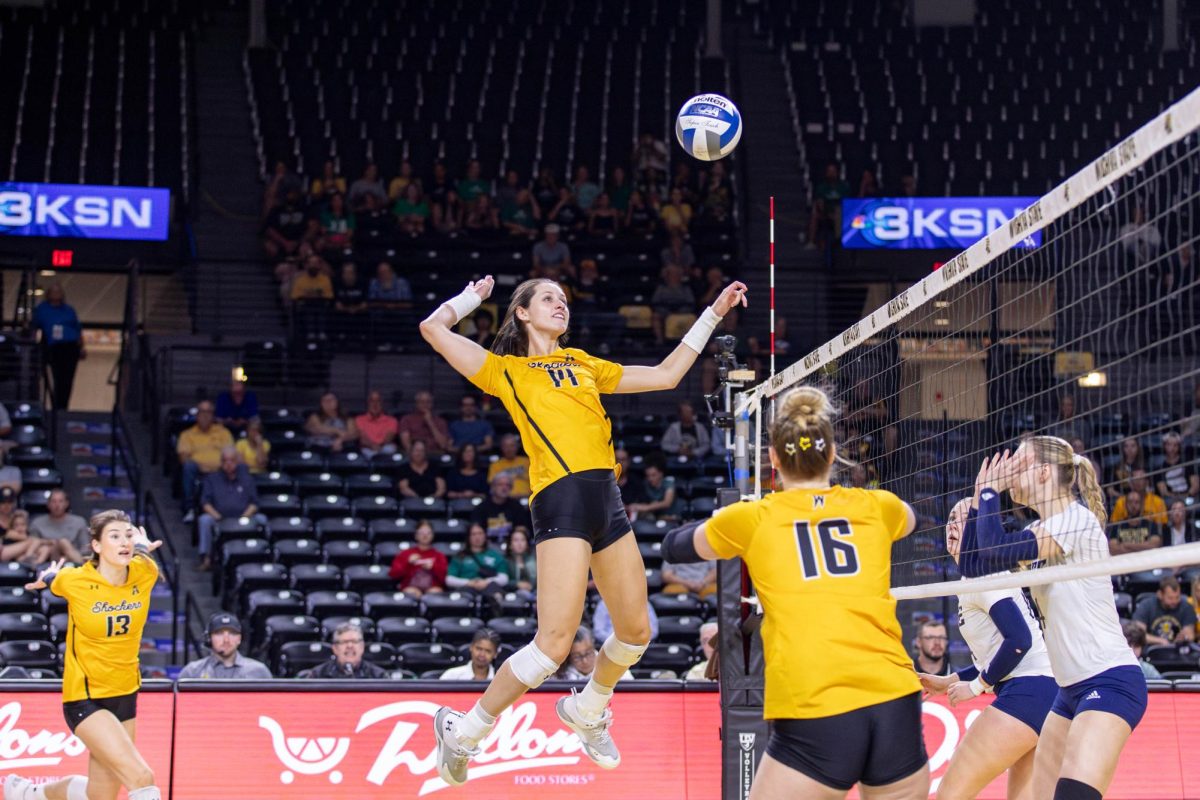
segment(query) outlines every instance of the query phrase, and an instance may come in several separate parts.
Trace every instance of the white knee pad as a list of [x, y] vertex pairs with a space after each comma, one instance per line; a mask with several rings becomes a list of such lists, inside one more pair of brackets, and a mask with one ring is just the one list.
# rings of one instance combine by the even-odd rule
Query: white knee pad
[[648, 646], [647, 644], [633, 645], [618, 640], [615, 635], [610, 635], [603, 644], [602, 649], [605, 655], [614, 663], [628, 668], [638, 663]]
[[88, 800], [87, 795], [87, 778], [84, 776], [76, 775], [70, 777], [67, 787], [67, 796], [68, 800]]
[[148, 786], [137, 790], [131, 791], [128, 794], [129, 800], [162, 800], [161, 790], [155, 786]]
[[534, 642], [531, 642], [510, 657], [507, 662], [516, 678], [529, 688], [536, 688], [557, 671], [559, 665], [539, 649]]

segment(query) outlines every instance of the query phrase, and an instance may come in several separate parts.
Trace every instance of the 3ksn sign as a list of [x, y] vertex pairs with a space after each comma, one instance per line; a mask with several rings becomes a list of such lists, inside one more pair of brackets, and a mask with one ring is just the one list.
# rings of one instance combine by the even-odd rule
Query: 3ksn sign
[[[841, 238], [843, 247], [854, 249], [966, 249], [992, 231], [1002, 226], [1039, 198], [1033, 197], [977, 197], [955, 198], [914, 197], [906, 198], [842, 199], [842, 225]], [[1041, 244], [1041, 234], [1038, 230], [1022, 240], [1021, 247], [1034, 247]]]
[[0, 236], [72, 237], [77, 238], [161, 241], [167, 239], [170, 213], [170, 192], [165, 188], [34, 183], [0, 183]]

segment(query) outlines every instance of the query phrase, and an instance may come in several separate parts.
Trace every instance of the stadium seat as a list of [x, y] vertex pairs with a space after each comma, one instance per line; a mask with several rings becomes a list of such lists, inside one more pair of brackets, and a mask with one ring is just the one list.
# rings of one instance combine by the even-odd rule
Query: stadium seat
[[388, 574], [388, 566], [377, 564], [364, 565], [357, 564], [346, 567], [343, 571], [344, 589], [355, 591], [364, 596], [370, 593], [395, 591], [396, 583]]
[[343, 478], [330, 472], [300, 473], [296, 479], [296, 490], [300, 497], [307, 501], [315, 497], [326, 495], [342, 495], [345, 488]]
[[[395, 483], [391, 476], [378, 472], [370, 472], [347, 476], [346, 483], [346, 493], [353, 501], [360, 498], [381, 496], [390, 497], [395, 491]], [[398, 513], [391, 516], [398, 516]]]
[[696, 596], [689, 593], [671, 594], [651, 594], [649, 600], [655, 611], [659, 617], [700, 616], [704, 609], [704, 605]]
[[532, 617], [535, 612], [535, 603], [513, 592], [508, 592], [501, 596], [496, 607], [497, 615], [503, 617]]
[[535, 618], [522, 616], [516, 617], [494, 617], [486, 623], [488, 627], [497, 632], [505, 642], [519, 642], [523, 643], [532, 639], [537, 630], [537, 622]]
[[422, 611], [419, 600], [401, 591], [389, 591], [387, 592], [369, 592], [363, 594], [363, 605], [365, 613], [378, 621], [386, 617], [422, 617]]
[[286, 539], [315, 538], [315, 526], [313, 522], [305, 517], [297, 515], [296, 516], [280, 517], [269, 519], [268, 528], [270, 538], [274, 541]]
[[0, 662], [8, 666], [19, 666], [27, 668], [41, 668], [58, 669], [60, 660], [57, 646], [48, 640], [32, 639], [14, 639], [0, 641]]
[[673, 670], [680, 678], [690, 668], [693, 662], [693, 652], [691, 646], [679, 644], [651, 643], [642, 657], [638, 666], [643, 669], [653, 670], [658, 669], [666, 669]]
[[684, 644], [692, 648], [699, 639], [699, 631], [704, 620], [699, 616], [683, 616], [673, 617], [665, 616], [659, 619], [659, 634], [656, 641], [668, 644], [675, 643]]
[[291, 588], [306, 594], [321, 591], [337, 591], [343, 588], [343, 577], [341, 571], [336, 565], [323, 564], [299, 564], [292, 566], [289, 570], [289, 584]]
[[303, 563], [322, 563], [323, 557], [319, 542], [314, 538], [276, 540], [273, 548], [276, 562], [288, 567]]
[[401, 511], [404, 517], [418, 520], [445, 517], [446, 513], [446, 506], [443, 500], [432, 497], [428, 498], [404, 498], [401, 502]]
[[25, 613], [35, 613], [40, 611], [38, 593], [27, 590], [20, 586], [8, 586], [0, 590], [0, 613], [20, 612]]
[[49, 467], [39, 467], [35, 468], [22, 470], [22, 483], [24, 488], [32, 490], [43, 490], [57, 488], [63, 486], [63, 478], [61, 473], [56, 469]]
[[1152, 645], [1145, 648], [1143, 658], [1162, 672], [1171, 671], [1200, 671], [1200, 650], [1191, 645]]
[[468, 519], [472, 514], [477, 506], [481, 503], [483, 498], [479, 497], [471, 498], [453, 498], [448, 501], [448, 512], [451, 518], [464, 519]]
[[426, 643], [406, 643], [398, 646], [398, 652], [400, 663], [405, 669], [422, 674], [431, 670], [443, 671], [448, 668], [464, 662], [463, 658], [455, 646], [449, 644], [424, 642]]
[[52, 640], [51, 626], [46, 616], [38, 612], [11, 612], [0, 614], [0, 641], [19, 640]]
[[251, 650], [262, 641], [263, 623], [267, 618], [277, 615], [305, 616], [304, 594], [293, 590], [277, 590], [265, 589], [252, 591], [241, 606], [243, 619], [249, 619], [251, 624]]
[[305, 473], [321, 473], [326, 471], [326, 460], [321, 454], [313, 450], [304, 450], [297, 452], [284, 454], [279, 457], [278, 462], [281, 471], [299, 476]]
[[393, 670], [399, 665], [398, 649], [392, 644], [387, 642], [368, 642], [364, 654], [365, 660], [387, 670]]
[[315, 617], [304, 615], [280, 614], [265, 618], [262, 635], [263, 649], [268, 653], [271, 663], [277, 663], [281, 647], [290, 642], [301, 641], [305, 642], [320, 640], [320, 625]]
[[646, 567], [654, 569], [660, 568], [662, 564], [662, 557], [661, 553], [662, 545], [661, 541], [643, 542], [638, 545], [643, 561]]
[[334, 517], [351, 517], [351, 508], [349, 499], [341, 494], [313, 495], [304, 500], [303, 513], [310, 518], [318, 521], [325, 518]]
[[337, 591], [318, 591], [307, 595], [305, 599], [306, 613], [319, 619], [323, 619], [333, 616], [363, 616], [363, 606], [361, 596], [355, 592], [343, 590]]
[[64, 642], [69, 621], [69, 614], [65, 612], [54, 614], [50, 619], [50, 623], [52, 636], [52, 640], [60, 644]]
[[674, 527], [674, 523], [671, 523], [664, 520], [638, 520], [632, 524], [635, 536], [640, 542], [660, 542], [670, 530]]
[[443, 616], [432, 620], [435, 641], [456, 645], [468, 643], [476, 631], [485, 626], [483, 621], [476, 617], [447, 617]]
[[296, 491], [296, 481], [287, 474], [277, 471], [258, 473], [253, 476], [259, 494], [289, 494]]
[[0, 562], [0, 588], [9, 587], [21, 588], [27, 583], [34, 581], [36, 577], [35, 571], [31, 568], [14, 561]]
[[455, 518], [449, 519], [435, 519], [431, 520], [434, 532], [435, 541], [442, 544], [465, 544], [470, 525], [466, 520]]
[[266, 527], [249, 517], [228, 517], [217, 521], [214, 547], [220, 548], [230, 541], [265, 537], [267, 533]]
[[406, 457], [400, 453], [392, 454], [378, 454], [371, 459], [371, 468], [376, 472], [390, 476], [394, 480], [400, 469], [407, 461]]
[[428, 620], [418, 617], [386, 617], [376, 621], [377, 629], [380, 640], [399, 646], [410, 643], [417, 643], [428, 642], [432, 637], [432, 625]]
[[53, 468], [55, 464], [55, 455], [52, 449], [40, 446], [20, 447], [10, 450], [6, 457], [6, 462], [21, 469]]
[[260, 494], [258, 507], [258, 511], [272, 520], [278, 517], [303, 517], [303, 506], [298, 496], [290, 493], [280, 493], [278, 494]]
[[321, 542], [326, 544], [333, 541], [342, 541], [365, 540], [367, 536], [367, 525], [363, 520], [352, 517], [328, 517], [317, 521], [316, 529], [317, 537]]
[[375, 495], [373, 496], [363, 496], [352, 500], [352, 512], [356, 518], [367, 521], [379, 519], [395, 519], [400, 512], [400, 504], [395, 498], [384, 495]]
[[356, 565], [368, 565], [374, 562], [374, 553], [369, 543], [362, 540], [353, 540], [351, 541], [332, 541], [325, 544], [323, 550], [326, 562], [344, 568]]
[[294, 641], [282, 645], [275, 665], [274, 672], [277, 677], [296, 677], [301, 671], [321, 665], [333, 657], [332, 648], [328, 643], [314, 641], [310, 642]]
[[276, 590], [288, 588], [288, 572], [285, 566], [275, 563], [266, 563], [252, 562], [239, 565], [234, 570], [234, 578], [231, 590], [231, 596], [243, 601], [250, 593], [260, 590]]
[[474, 595], [455, 591], [442, 593], [426, 593], [420, 600], [423, 615], [428, 619], [433, 620], [443, 617], [474, 617], [478, 611], [478, 601]]
[[332, 453], [328, 459], [328, 467], [329, 471], [343, 478], [371, 473], [373, 468], [369, 459], [358, 452]]
[[400, 518], [393, 519], [377, 519], [369, 521], [368, 528], [370, 541], [374, 544], [386, 541], [395, 542], [407, 542], [412, 541], [416, 526], [416, 521], [412, 519]]
[[647, 588], [650, 593], [661, 591], [663, 584], [661, 569], [647, 568], [645, 569], [647, 584]]

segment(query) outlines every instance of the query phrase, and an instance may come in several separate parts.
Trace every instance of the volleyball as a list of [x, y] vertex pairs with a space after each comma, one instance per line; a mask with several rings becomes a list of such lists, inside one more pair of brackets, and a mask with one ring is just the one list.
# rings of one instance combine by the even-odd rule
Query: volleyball
[[735, 104], [724, 96], [709, 93], [696, 96], [683, 103], [677, 115], [675, 130], [678, 141], [685, 151], [697, 159], [705, 161], [716, 161], [728, 155], [736, 148], [742, 133], [742, 117]]

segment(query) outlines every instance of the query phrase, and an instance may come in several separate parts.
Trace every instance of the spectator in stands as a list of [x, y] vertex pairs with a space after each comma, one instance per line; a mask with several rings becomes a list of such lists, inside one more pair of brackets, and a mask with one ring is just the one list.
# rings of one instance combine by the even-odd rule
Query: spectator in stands
[[408, 452], [408, 459], [398, 471], [398, 486], [401, 497], [440, 498], [446, 494], [446, 484], [439, 465], [429, 460], [426, 444], [423, 439], [416, 439], [411, 442]]
[[718, 633], [718, 626], [716, 622], [706, 622], [699, 628], [699, 642], [704, 656], [704, 660], [691, 667], [685, 675], [683, 680], [690, 681], [710, 681], [716, 679], [708, 677], [708, 670], [715, 651], [715, 643]]
[[660, 250], [660, 261], [663, 268], [670, 266], [678, 266], [686, 275], [696, 263], [696, 259], [694, 251], [690, 244], [677, 232], [670, 235], [667, 245]]
[[245, 381], [236, 378], [231, 381], [229, 389], [220, 393], [216, 400], [214, 412], [216, 420], [234, 434], [239, 434], [244, 431], [251, 420], [259, 416], [259, 405], [257, 395], [254, 391], [248, 389]]
[[15, 442], [5, 439], [11, 433], [13, 429], [12, 421], [8, 411], [2, 403], [0, 403], [0, 454], [15, 446]]
[[633, 514], [629, 509], [631, 505], [644, 499], [642, 491], [642, 482], [635, 478], [631, 470], [631, 459], [628, 451], [623, 448], [617, 448], [614, 453], [615, 462], [620, 468], [620, 473], [617, 479], [617, 485], [628, 514]]
[[377, 200], [379, 208], [385, 206], [388, 199], [387, 193], [380, 177], [377, 165], [369, 161], [364, 168], [362, 175], [350, 185], [348, 196], [349, 204], [353, 210], [360, 211], [366, 209], [366, 196], [372, 196]]
[[668, 202], [662, 205], [659, 211], [659, 217], [666, 233], [670, 235], [687, 235], [693, 214], [692, 204], [687, 203], [681, 190], [676, 188], [670, 191]]
[[682, 401], [677, 405], [678, 419], [669, 425], [661, 439], [661, 448], [666, 454], [689, 456], [700, 460], [709, 453], [710, 446], [710, 434], [706, 427], [697, 421], [693, 405], [688, 401]]
[[1145, 629], [1132, 620], [1123, 620], [1122, 625], [1123, 633], [1146, 679], [1163, 679], [1158, 669], [1143, 658], [1143, 652], [1147, 642], [1147, 635]]
[[352, 261], [346, 261], [342, 264], [339, 280], [334, 292], [335, 332], [341, 338], [351, 337], [364, 329], [369, 308], [367, 297], [368, 287], [359, 281], [356, 264]]
[[304, 211], [300, 203], [300, 195], [298, 191], [289, 191], [284, 196], [283, 202], [274, 206], [266, 216], [262, 230], [264, 251], [268, 257], [273, 260], [285, 258], [296, 253], [302, 241], [306, 228]]
[[669, 265], [662, 269], [662, 281], [655, 289], [651, 297], [650, 304], [652, 308], [652, 331], [657, 345], [662, 345], [665, 340], [665, 321], [671, 314], [689, 314], [694, 312], [696, 303], [692, 290], [684, 281], [684, 271], [677, 265]]
[[449, 426], [445, 418], [434, 412], [434, 398], [429, 390], [418, 390], [414, 396], [414, 410], [400, 418], [398, 428], [401, 448], [405, 453], [409, 453], [413, 442], [419, 439], [425, 442], [430, 455], [439, 456], [452, 448]]
[[505, 174], [503, 184], [496, 190], [495, 197], [496, 205], [502, 217], [517, 203], [517, 197], [521, 190], [529, 188], [521, 183], [518, 171], [510, 168]]
[[657, 223], [657, 216], [652, 208], [647, 203], [642, 192], [638, 190], [633, 190], [630, 195], [624, 222], [624, 230], [628, 233], [644, 236], [648, 236], [654, 233]]
[[325, 679], [341, 678], [360, 679], [382, 679], [390, 677], [388, 672], [376, 665], [363, 660], [365, 649], [365, 637], [361, 626], [353, 622], [343, 622], [336, 627], [332, 635], [333, 657], [325, 663], [299, 674], [298, 678]]
[[493, 237], [500, 231], [500, 227], [498, 215], [488, 195], [482, 193], [469, 203], [464, 203], [464, 211], [462, 217], [462, 228], [472, 235], [481, 238]]
[[703, 599], [717, 592], [717, 570], [715, 561], [706, 561], [682, 564], [673, 564], [664, 560], [661, 570], [664, 584], [662, 592], [666, 594], [676, 594], [691, 593]]
[[1192, 400], [1189, 408], [1185, 405], [1180, 414], [1181, 422], [1181, 432], [1184, 439], [1194, 447], [1200, 447], [1200, 382], [1194, 388]]
[[528, 189], [520, 189], [512, 203], [500, 208], [499, 217], [500, 223], [510, 236], [532, 239], [536, 237], [541, 217], [541, 212]]
[[731, 221], [733, 204], [733, 192], [732, 185], [727, 177], [724, 163], [716, 162], [712, 166], [702, 185], [701, 193], [702, 217], [707, 226], [715, 226], [719, 227], [727, 225]]
[[302, 339], [327, 339], [327, 320], [330, 307], [334, 298], [333, 286], [329, 276], [322, 271], [323, 261], [315, 254], [306, 258], [303, 272], [299, 273], [293, 281], [290, 294], [297, 323], [297, 333]]
[[309, 415], [305, 424], [305, 430], [308, 435], [308, 446], [328, 450], [334, 452], [341, 452], [358, 439], [358, 433], [354, 419], [342, 412], [339, 399], [336, 394], [330, 391], [321, 395], [318, 409]]
[[499, 474], [504, 473], [508, 474], [512, 482], [510, 489], [513, 496], [517, 498], [527, 497], [530, 492], [528, 471], [530, 466], [528, 457], [519, 452], [519, 438], [514, 434], [506, 434], [500, 438], [500, 457], [491, 463], [488, 470], [488, 480], [491, 484]]
[[82, 557], [71, 542], [65, 540], [49, 541], [30, 535], [29, 530], [30, 515], [24, 509], [14, 509], [15, 500], [4, 501], [4, 492], [12, 493], [8, 488], [0, 489], [0, 514], [4, 513], [3, 508], [8, 507], [8, 514], [0, 518], [0, 531], [3, 535], [0, 545], [0, 563], [13, 561], [30, 566], [35, 566], [62, 558], [73, 561], [72, 556], [78, 557], [77, 563], [82, 563]]
[[593, 204], [601, 189], [595, 182], [591, 181], [589, 169], [586, 165], [581, 164], [576, 166], [571, 188], [579, 207], [585, 213], [591, 210]]
[[[585, 681], [589, 679], [595, 668], [597, 651], [596, 640], [591, 629], [582, 624], [577, 630], [567, 659], [560, 667], [554, 677], [558, 679], [577, 681]], [[633, 677], [627, 670], [619, 680], [629, 680]]]
[[917, 655], [914, 661], [914, 669], [919, 673], [942, 676], [948, 675], [952, 672], [948, 655], [948, 640], [947, 629], [943, 622], [935, 620], [928, 620], [919, 624], [914, 641]]
[[874, 171], [868, 168], [863, 170], [861, 175], [857, 194], [855, 196], [859, 198], [876, 198], [881, 196], [881, 190]]
[[286, 163], [282, 160], [275, 163], [273, 172], [264, 190], [261, 216], [266, 217], [270, 211], [280, 204], [282, 198], [293, 192], [299, 194], [302, 189], [302, 183], [299, 177], [291, 171]]
[[866, 489], [875, 489], [879, 488], [877, 479], [873, 478], [872, 473], [864, 463], [856, 462], [849, 469], [845, 470], [845, 481], [843, 485], [849, 488]]
[[828, 163], [825, 169], [823, 180], [817, 183], [813, 188], [812, 207], [808, 232], [808, 246], [823, 249], [832, 245], [839, 235], [841, 216], [841, 200], [849, 195], [850, 188], [846, 181], [841, 178], [841, 170], [836, 163]]
[[340, 194], [344, 195], [347, 188], [345, 178], [337, 172], [335, 162], [331, 160], [326, 160], [323, 165], [321, 175], [313, 180], [310, 185], [310, 199], [315, 204], [321, 205], [329, 203], [334, 195]]
[[[600, 598], [593, 614], [592, 623], [592, 633], [595, 641], [606, 641], [613, 631], [611, 615], [603, 598]], [[653, 641], [657, 639], [660, 629], [658, 617], [653, 605], [647, 603], [650, 633], [650, 640]]]
[[215, 421], [215, 405], [210, 401], [205, 400], [198, 403], [195, 424], [180, 433], [176, 449], [181, 464], [182, 508], [185, 523], [191, 523], [194, 518], [196, 487], [202, 477], [214, 472], [220, 467], [222, 450], [233, 445], [233, 438], [229, 430]]
[[236, 448], [231, 445], [222, 450], [220, 457], [220, 469], [206, 476], [203, 482], [201, 497], [201, 507], [203, 511], [198, 521], [199, 537], [198, 551], [201, 561], [198, 570], [205, 571], [210, 570], [214, 527], [223, 518], [250, 518], [262, 525], [267, 525], [267, 518], [258, 512], [258, 497], [256, 484], [245, 465], [241, 464]]
[[645, 132], [638, 137], [631, 156], [631, 164], [639, 175], [648, 172], [664, 174], [667, 168], [667, 149], [665, 143], [651, 133]]
[[1150, 482], [1144, 469], [1133, 469], [1129, 482], [1129, 487], [1140, 495], [1142, 500], [1140, 514], [1134, 514], [1132, 508], [1127, 508], [1128, 493], [1114, 504], [1113, 511], [1110, 518], [1110, 522], [1118, 522], [1143, 516], [1160, 526], [1167, 524], [1166, 505], [1162, 497], [1153, 492], [1150, 487]]
[[457, 182], [456, 189], [459, 196], [465, 204], [470, 205], [476, 202], [479, 197], [491, 197], [491, 186], [489, 181], [483, 179], [481, 175], [481, 162], [476, 159], [471, 159], [468, 164], [465, 176]]
[[461, 447], [455, 465], [446, 475], [447, 499], [483, 498], [489, 490], [485, 471], [479, 462], [478, 449], [474, 444], [468, 442]]
[[428, 202], [423, 195], [420, 184], [413, 182], [407, 185], [402, 194], [395, 202], [393, 206], [393, 213], [396, 217], [400, 231], [411, 236], [419, 236], [425, 233], [432, 213]]
[[487, 626], [476, 631], [469, 646], [470, 659], [468, 663], [447, 669], [440, 676], [440, 680], [460, 680], [491, 681], [495, 676], [495, 669], [493, 664], [501, 646], [501, 639], [498, 633]]
[[512, 587], [518, 594], [527, 599], [533, 599], [537, 583], [537, 567], [535, 554], [531, 546], [529, 528], [519, 525], [513, 528], [508, 537], [504, 547], [512, 576]]
[[621, 219], [623, 215], [611, 204], [611, 200], [608, 194], [601, 191], [596, 197], [588, 214], [588, 233], [592, 236], [607, 236], [614, 235], [619, 232]]
[[695, 208], [698, 198], [697, 189], [698, 185], [687, 162], [680, 160], [675, 163], [673, 173], [668, 186], [671, 191], [678, 189], [681, 193], [683, 201]]
[[413, 296], [411, 285], [404, 277], [397, 275], [390, 262], [382, 261], [376, 267], [376, 277], [371, 280], [367, 295], [369, 303], [372, 326], [378, 337], [386, 342], [401, 335], [404, 324], [410, 321], [404, 312], [412, 307]]
[[1158, 494], [1165, 498], [1172, 497], [1191, 498], [1193, 502], [1200, 501], [1200, 478], [1194, 462], [1188, 462], [1183, 456], [1182, 437], [1173, 430], [1162, 435], [1163, 449], [1163, 460], [1157, 484]]
[[396, 219], [386, 208], [377, 195], [370, 193], [364, 195], [361, 208], [356, 209], [355, 226], [355, 237], [360, 244], [375, 241], [384, 242], [393, 235]]
[[609, 196], [612, 207], [620, 214], [623, 219], [628, 207], [629, 201], [633, 188], [627, 177], [624, 167], [617, 165], [611, 169], [609, 182], [605, 190]]
[[363, 454], [369, 458], [377, 454], [389, 454], [397, 452], [398, 424], [397, 418], [385, 412], [382, 394], [376, 390], [371, 390], [368, 395], [366, 412], [355, 417], [355, 426], [359, 434], [359, 447]]
[[11, 526], [11, 520], [12, 516], [17, 510], [17, 492], [9, 487], [0, 487], [0, 535], [4, 535]]
[[443, 163], [439, 161], [435, 164], [432, 178], [426, 193], [431, 207], [433, 225], [440, 233], [449, 233], [461, 227], [462, 201], [449, 178], [447, 171]]
[[45, 289], [45, 299], [35, 307], [32, 317], [32, 328], [39, 333], [43, 361], [50, 374], [53, 409], [60, 410], [68, 408], [78, 362], [86, 358], [86, 350], [82, 334], [82, 327], [76, 311], [65, 299], [65, 291], [61, 283], [55, 282]]
[[90, 534], [87, 522], [83, 517], [70, 513], [70, 502], [66, 492], [60, 488], [52, 489], [47, 501], [47, 513], [34, 518], [29, 526], [29, 533], [34, 537], [51, 543], [59, 549], [60, 556], [73, 563], [82, 564], [85, 556], [91, 552]]
[[628, 506], [639, 520], [661, 520], [674, 521], [679, 519], [683, 509], [683, 505], [676, 491], [674, 477], [666, 475], [661, 460], [647, 459], [642, 487], [644, 501], [634, 503]]
[[906, 174], [901, 177], [898, 194], [902, 197], [916, 197], [918, 188], [915, 176], [911, 174]]
[[558, 196], [555, 202], [549, 207], [549, 211], [546, 215], [546, 220], [568, 233], [582, 231], [587, 221], [586, 212], [578, 205], [577, 200], [569, 187], [563, 186], [558, 191]]
[[469, 337], [485, 350], [490, 350], [495, 339], [494, 316], [485, 309], [480, 309], [470, 318], [474, 325], [474, 331]]
[[1181, 587], [1177, 579], [1172, 576], [1161, 578], [1158, 589], [1154, 596], [1147, 597], [1138, 603], [1133, 615], [1133, 621], [1147, 633], [1147, 644], [1160, 645], [1195, 641], [1195, 630], [1197, 622], [1197, 614], [1190, 604], [1182, 601]]
[[495, 432], [492, 423], [480, 416], [477, 400], [474, 395], [466, 394], [460, 400], [460, 418], [449, 424], [450, 448], [456, 450], [467, 444], [474, 445], [481, 452], [487, 453], [492, 449]]
[[399, 552], [394, 558], [389, 569], [389, 577], [397, 582], [397, 588], [408, 595], [419, 598], [427, 593], [440, 593], [445, 590], [448, 567], [448, 561], [445, 555], [433, 546], [434, 530], [430, 521], [424, 519], [417, 525], [414, 535], [415, 545]]
[[[698, 296], [698, 307], [705, 307], [713, 303], [730, 281], [719, 266], [710, 266], [704, 272], [704, 279], [702, 284], [692, 291]], [[776, 319], [777, 337], [777, 349], [781, 331], [786, 333], [786, 322], [781, 316]]]
[[211, 617], [206, 631], [211, 655], [190, 662], [184, 666], [178, 675], [178, 679], [269, 679], [273, 677], [269, 668], [261, 662], [244, 656], [239, 652], [243, 632], [241, 622], [235, 615], [220, 611]]
[[1132, 220], [1120, 229], [1119, 238], [1126, 253], [1131, 257], [1135, 258], [1137, 264], [1146, 264], [1159, 254], [1162, 244], [1162, 235], [1155, 224], [1147, 220], [1146, 210], [1140, 198], [1135, 204]]
[[560, 241], [560, 226], [553, 223], [546, 226], [544, 240], [535, 243], [532, 249], [532, 260], [533, 268], [530, 274], [533, 278], [543, 276], [549, 267], [555, 267], [570, 276], [574, 271], [570, 249], [566, 243]]
[[1060, 395], [1058, 403], [1059, 405], [1058, 418], [1049, 428], [1049, 434], [1070, 441], [1077, 439], [1082, 440], [1085, 446], [1093, 441], [1093, 431], [1090, 423], [1076, 415], [1076, 399], [1073, 394], [1068, 393]]
[[1183, 499], [1176, 498], [1171, 501], [1168, 511], [1168, 524], [1163, 531], [1164, 545], [1179, 545], [1193, 541], [1196, 535], [1195, 528], [1188, 525], [1187, 505]]
[[1081, 439], [1071, 439], [1070, 443], [1074, 452], [1086, 458], [1091, 462], [1093, 469], [1097, 476], [1104, 476], [1104, 471], [1100, 462], [1096, 456], [1096, 450], [1088, 451], [1085, 442]]
[[262, 421], [256, 417], [248, 422], [245, 436], [237, 441], [236, 446], [241, 462], [245, 465], [251, 474], [260, 474], [266, 472], [269, 466], [271, 446], [269, 441], [264, 437]]
[[400, 163], [397, 175], [388, 183], [388, 200], [394, 202], [403, 197], [409, 186], [414, 185], [420, 186], [420, 180], [415, 177], [412, 165], [409, 160], [405, 159]]
[[1115, 516], [1108, 535], [1110, 553], [1114, 555], [1124, 553], [1157, 548], [1163, 543], [1158, 524], [1144, 515], [1143, 494], [1132, 487], [1121, 500], [1122, 518], [1118, 520]]
[[551, 167], [543, 165], [540, 169], [532, 189], [534, 197], [543, 211], [547, 211], [553, 208], [559, 199], [560, 195], [556, 174]]
[[512, 497], [514, 482], [512, 476], [506, 472], [499, 472], [489, 482], [489, 492], [480, 504], [475, 507], [471, 516], [471, 523], [482, 526], [490, 540], [505, 541], [515, 526], [532, 527], [531, 517], [528, 508]]
[[1117, 499], [1130, 488], [1133, 470], [1144, 470], [1146, 466], [1145, 458], [1139, 440], [1135, 437], [1127, 437], [1121, 443], [1121, 457], [1117, 465], [1113, 467], [1106, 490], [1110, 499]]
[[322, 251], [344, 251], [352, 247], [356, 225], [356, 217], [346, 209], [345, 195], [336, 192], [329, 200], [329, 207], [320, 214], [321, 236], [319, 247]]
[[453, 589], [469, 591], [490, 599], [503, 592], [511, 578], [508, 563], [503, 554], [489, 545], [487, 531], [479, 523], [471, 523], [465, 548], [450, 561], [446, 584]]

